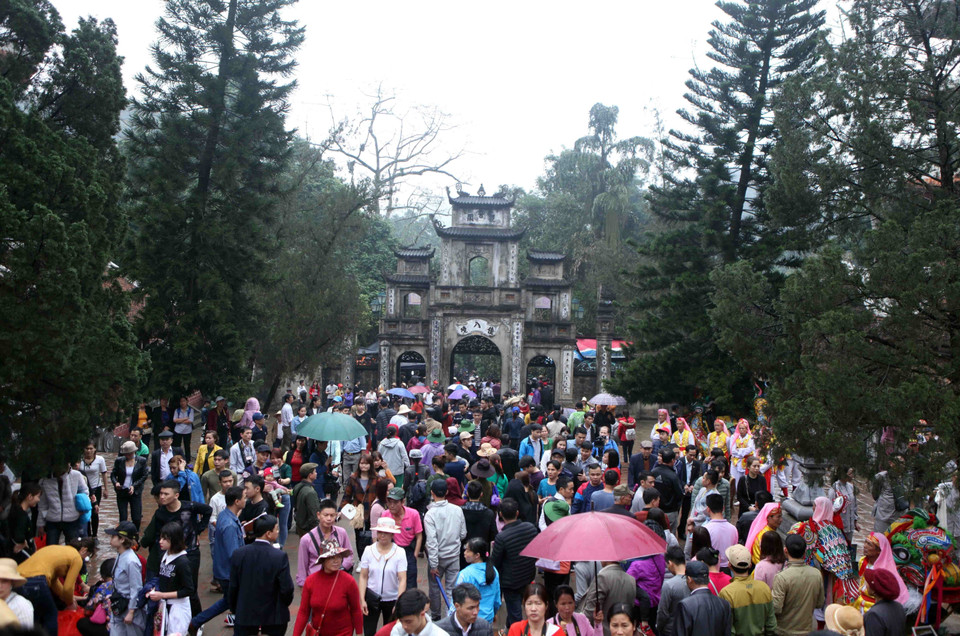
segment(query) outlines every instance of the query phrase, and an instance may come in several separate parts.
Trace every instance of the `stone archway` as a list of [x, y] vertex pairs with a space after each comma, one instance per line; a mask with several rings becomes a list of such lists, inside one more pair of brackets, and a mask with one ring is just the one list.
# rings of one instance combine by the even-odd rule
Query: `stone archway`
[[463, 383], [472, 375], [484, 380], [501, 381], [502, 357], [500, 350], [494, 342], [488, 338], [478, 335], [470, 335], [460, 340], [452, 349], [450, 367], [451, 372], [450, 381], [455, 377]]
[[528, 388], [534, 380], [541, 378], [545, 379], [552, 385], [556, 385], [556, 362], [551, 358], [544, 355], [535, 355], [527, 364], [525, 381]]
[[397, 361], [396, 375], [397, 383], [406, 383], [409, 385], [420, 381], [424, 381], [426, 377], [426, 360], [421, 354], [415, 351], [405, 351], [398, 356]]

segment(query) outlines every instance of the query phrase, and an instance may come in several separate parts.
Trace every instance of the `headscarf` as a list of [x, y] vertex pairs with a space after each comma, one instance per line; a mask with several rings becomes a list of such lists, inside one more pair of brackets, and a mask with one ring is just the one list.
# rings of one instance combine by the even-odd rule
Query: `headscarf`
[[[723, 431], [727, 438], [731, 437], [730, 436], [729, 428], [728, 428], [726, 420], [725, 420], [721, 418], [716, 418], [715, 421], [720, 421], [723, 427]], [[713, 433], [717, 432], [714, 430], [715, 431], [710, 431]]]
[[[658, 423], [661, 423], [665, 421], [668, 421], [669, 414], [667, 409], [661, 408], [659, 409], [658, 410]], [[664, 419], [660, 420], [660, 416], [664, 416]]]
[[260, 411], [260, 404], [256, 397], [251, 397], [245, 402], [244, 413], [237, 427], [240, 428], [254, 428], [253, 415]]
[[733, 435], [729, 441], [730, 448], [734, 448], [737, 442], [741, 438], [740, 431], [740, 424], [747, 424], [748, 435], [751, 434], [749, 421], [744, 418], [742, 418], [737, 422], [737, 426]]
[[456, 506], [462, 506], [466, 503], [462, 496], [462, 491], [458, 480], [454, 477], [450, 477], [446, 478], [447, 488], [446, 500]]
[[814, 511], [811, 520], [815, 522], [819, 525], [826, 523], [832, 523], [833, 513], [833, 503], [829, 498], [822, 496], [816, 498], [814, 504]]
[[906, 603], [909, 597], [909, 593], [904, 582], [897, 571], [890, 544], [888, 539], [881, 533], [870, 533], [868, 540], [876, 542], [880, 548], [880, 553], [872, 567], [874, 570], [883, 569], [893, 574], [899, 588], [899, 594], [896, 600], [902, 604]]
[[762, 529], [767, 526], [768, 517], [774, 513], [780, 511], [780, 504], [771, 502], [764, 505], [760, 512], [751, 524], [745, 545], [746, 548], [752, 552], [754, 542], [760, 534]]

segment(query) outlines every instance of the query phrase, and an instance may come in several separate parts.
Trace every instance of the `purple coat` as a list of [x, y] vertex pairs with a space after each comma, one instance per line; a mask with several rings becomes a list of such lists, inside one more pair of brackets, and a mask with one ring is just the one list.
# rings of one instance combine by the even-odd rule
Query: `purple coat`
[[651, 607], [659, 604], [661, 592], [665, 574], [665, 559], [663, 555], [657, 555], [638, 559], [630, 564], [627, 573], [636, 579], [638, 587], [644, 590], [650, 598]]

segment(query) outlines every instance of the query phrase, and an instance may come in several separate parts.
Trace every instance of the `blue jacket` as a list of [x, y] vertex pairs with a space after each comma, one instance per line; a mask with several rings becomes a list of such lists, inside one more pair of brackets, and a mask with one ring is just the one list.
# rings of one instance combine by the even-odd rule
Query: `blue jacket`
[[205, 504], [206, 502], [203, 494], [201, 482], [199, 477], [195, 472], [188, 470], [178, 472], [177, 479], [181, 487], [181, 492], [187, 491], [190, 500], [198, 503]]
[[538, 456], [535, 452], [535, 446], [528, 436], [520, 442], [518, 454], [521, 458], [526, 455], [533, 457], [539, 463], [540, 460], [545, 447], [543, 440], [538, 440], [538, 444], [540, 445], [541, 454]]
[[244, 533], [238, 518], [231, 510], [225, 509], [218, 515], [214, 540], [213, 578], [219, 580], [229, 580], [231, 557], [236, 549], [244, 545]]
[[[479, 617], [484, 619], [491, 623], [501, 604], [501, 595], [499, 574], [494, 567], [494, 580], [487, 586], [486, 581], [486, 563], [481, 562], [469, 565], [460, 571], [456, 580], [456, 584], [465, 583], [470, 583], [477, 587], [481, 594], [481, 599], [479, 607]], [[455, 608], [452, 603], [448, 610], [448, 614], [452, 614]]]
[[597, 491], [603, 490], [603, 485], [594, 486], [588, 481], [580, 486], [574, 496], [571, 514], [576, 514], [590, 511], [590, 500], [593, 493]]
[[524, 423], [523, 418], [510, 416], [503, 419], [502, 426], [502, 433], [510, 439], [520, 439], [520, 433]]

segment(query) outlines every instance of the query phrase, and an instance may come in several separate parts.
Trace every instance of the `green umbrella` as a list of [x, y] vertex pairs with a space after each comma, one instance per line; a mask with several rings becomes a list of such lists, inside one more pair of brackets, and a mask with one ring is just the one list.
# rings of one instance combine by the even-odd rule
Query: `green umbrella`
[[324, 412], [312, 415], [302, 422], [297, 428], [297, 435], [320, 441], [339, 441], [352, 440], [366, 435], [367, 433], [363, 426], [355, 419], [341, 413], [330, 413]]

